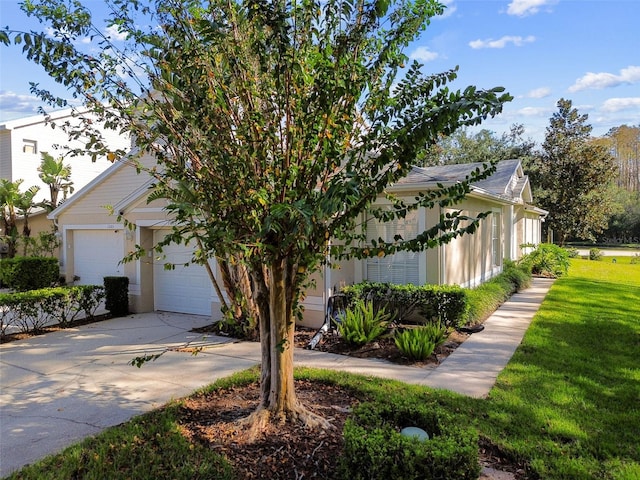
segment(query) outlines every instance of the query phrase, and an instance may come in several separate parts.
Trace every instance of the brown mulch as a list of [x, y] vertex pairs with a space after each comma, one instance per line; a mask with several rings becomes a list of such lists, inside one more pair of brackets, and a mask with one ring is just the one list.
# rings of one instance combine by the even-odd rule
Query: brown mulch
[[332, 428], [325, 430], [310, 430], [299, 424], [286, 423], [269, 426], [254, 439], [249, 440], [246, 427], [242, 427], [237, 423], [254, 411], [258, 405], [259, 391], [257, 384], [216, 391], [185, 400], [181, 418], [182, 433], [193, 441], [201, 443], [225, 456], [233, 466], [237, 477], [244, 479], [304, 479], [317, 478], [326, 479], [335, 478], [338, 461], [343, 445], [342, 432], [345, 421], [352, 406], [359, 401], [349, 390], [338, 386], [296, 379], [296, 390], [299, 400], [306, 408], [330, 421]]

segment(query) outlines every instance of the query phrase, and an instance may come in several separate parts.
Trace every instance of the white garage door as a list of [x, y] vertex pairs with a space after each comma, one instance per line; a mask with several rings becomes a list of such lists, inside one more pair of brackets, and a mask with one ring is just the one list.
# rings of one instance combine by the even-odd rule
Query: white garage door
[[124, 245], [123, 230], [103, 229], [105, 230], [77, 230], [73, 231], [74, 247], [74, 275], [79, 277], [78, 284], [89, 285], [103, 285], [103, 276], [123, 276], [123, 265], [119, 264], [124, 255]]
[[[163, 248], [163, 253], [167, 257], [163, 260], [154, 262], [154, 301], [156, 310], [207, 315], [211, 315], [211, 306], [213, 290], [208, 274], [203, 266], [194, 263], [184, 268], [183, 264], [191, 261], [193, 247], [189, 246], [172, 244]], [[157, 230], [154, 234], [154, 244], [164, 239], [164, 232]], [[176, 265], [174, 270], [164, 270], [164, 263], [170, 263]]]

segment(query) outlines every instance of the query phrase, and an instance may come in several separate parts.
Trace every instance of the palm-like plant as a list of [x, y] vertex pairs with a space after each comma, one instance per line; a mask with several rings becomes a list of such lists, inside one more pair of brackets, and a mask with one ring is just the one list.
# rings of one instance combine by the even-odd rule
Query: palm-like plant
[[7, 179], [2, 178], [0, 181], [0, 211], [2, 218], [2, 222], [4, 239], [8, 247], [7, 255], [11, 257], [15, 256], [17, 235], [16, 222], [16, 204], [19, 203], [21, 194], [19, 188], [23, 180], [17, 180], [13, 182]]
[[64, 165], [62, 158], [56, 159], [51, 155], [46, 152], [42, 152], [42, 160], [38, 170], [40, 179], [49, 186], [50, 194], [50, 202], [43, 202], [44, 207], [51, 211], [57, 207], [58, 201], [59, 193], [63, 191], [63, 199], [66, 199], [67, 193], [73, 193], [72, 181], [70, 180], [71, 172], [71, 165]]
[[37, 186], [32, 186], [27, 190], [19, 194], [15, 202], [15, 208], [18, 214], [23, 216], [24, 220], [23, 227], [23, 237], [30, 237], [31, 230], [28, 223], [28, 219], [32, 209], [35, 205], [33, 201], [35, 196], [41, 188]]

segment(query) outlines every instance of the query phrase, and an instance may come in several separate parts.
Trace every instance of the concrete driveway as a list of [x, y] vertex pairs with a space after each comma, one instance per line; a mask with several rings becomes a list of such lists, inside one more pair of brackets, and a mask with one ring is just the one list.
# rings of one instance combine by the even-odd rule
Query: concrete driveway
[[[0, 476], [4, 476], [21, 467], [106, 428], [123, 422], [138, 414], [154, 409], [172, 399], [187, 395], [197, 388], [256, 364], [260, 357], [258, 343], [232, 343], [228, 338], [191, 333], [190, 329], [211, 323], [208, 317], [155, 312], [119, 318], [2, 345], [0, 349], [0, 432]], [[196, 356], [188, 352], [170, 351], [155, 361], [138, 368], [128, 364], [134, 357], [157, 353], [186, 345], [207, 347]]]

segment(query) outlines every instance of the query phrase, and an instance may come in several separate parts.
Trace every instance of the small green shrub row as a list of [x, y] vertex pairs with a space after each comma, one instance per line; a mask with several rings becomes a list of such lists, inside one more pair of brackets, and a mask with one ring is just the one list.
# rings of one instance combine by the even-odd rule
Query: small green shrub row
[[[341, 478], [352, 480], [410, 480], [449, 479], [477, 479], [480, 473], [478, 457], [478, 436], [475, 430], [457, 425], [453, 417], [442, 409], [401, 398], [393, 398], [383, 402], [363, 403], [355, 407], [353, 413], [346, 421], [343, 433], [344, 439], [344, 448], [339, 467]], [[403, 435], [399, 431], [408, 426], [415, 426], [427, 432], [430, 438], [424, 441], [417, 438]]]
[[448, 329], [442, 325], [438, 324], [429, 324], [416, 328], [410, 328], [396, 333], [394, 340], [396, 345], [404, 356], [413, 361], [423, 361], [430, 357], [438, 346], [445, 342], [449, 333]]
[[47, 288], [58, 282], [60, 276], [58, 260], [56, 258], [40, 257], [15, 257], [0, 260], [0, 283], [6, 287], [19, 291], [23, 291]]
[[363, 282], [355, 285], [344, 287], [341, 291], [348, 297], [348, 304], [353, 305], [357, 299], [373, 301], [375, 311], [383, 308], [392, 316], [393, 320], [403, 323], [440, 323], [449, 328], [456, 328], [462, 323], [466, 316], [467, 310], [466, 290], [456, 285], [398, 285], [382, 283]]
[[0, 335], [4, 336], [8, 327], [15, 326], [22, 332], [37, 331], [48, 325], [57, 324], [65, 328], [69, 323], [77, 319], [83, 313], [86, 318], [92, 318], [100, 304], [105, 297], [105, 290], [103, 286], [93, 285], [83, 285], [79, 286], [50, 288], [20, 292], [0, 294]]
[[490, 280], [473, 289], [467, 290], [468, 304], [468, 309], [467, 324], [474, 324], [480, 323], [492, 313], [514, 293], [530, 286], [531, 282], [531, 274], [529, 265], [525, 263], [517, 266], [515, 263], [506, 261], [503, 272]]
[[358, 299], [353, 306], [347, 308], [344, 313], [340, 314], [338, 320], [338, 329], [340, 334], [346, 343], [351, 346], [358, 347], [373, 341], [385, 332], [387, 327], [390, 316], [386, 313], [384, 308], [376, 311], [372, 302]]

